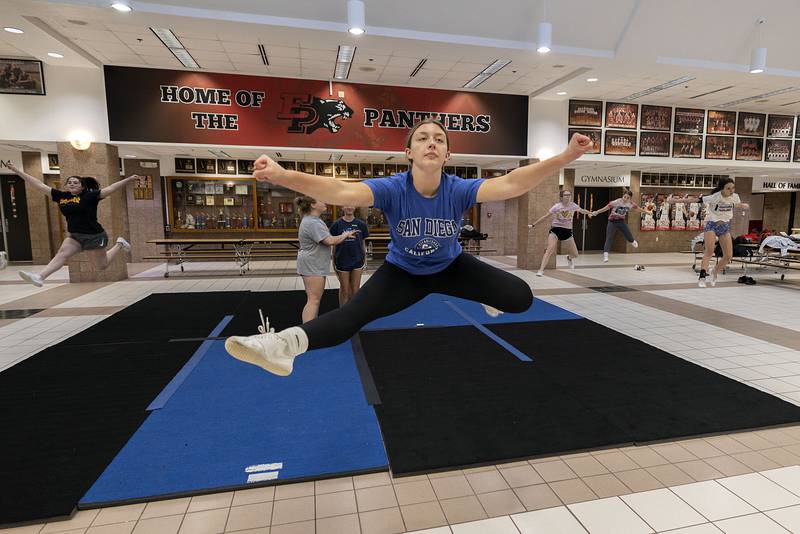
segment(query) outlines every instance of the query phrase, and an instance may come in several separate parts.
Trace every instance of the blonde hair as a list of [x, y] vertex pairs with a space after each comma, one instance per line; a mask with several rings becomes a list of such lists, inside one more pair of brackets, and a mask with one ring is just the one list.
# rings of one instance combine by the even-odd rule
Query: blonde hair
[[312, 204], [316, 202], [314, 198], [307, 196], [302, 195], [295, 198], [294, 202], [302, 215], [306, 215], [311, 212]]

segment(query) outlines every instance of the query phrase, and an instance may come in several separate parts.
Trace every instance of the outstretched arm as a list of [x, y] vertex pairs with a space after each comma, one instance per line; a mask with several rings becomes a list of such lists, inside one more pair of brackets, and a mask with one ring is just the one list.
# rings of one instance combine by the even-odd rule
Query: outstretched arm
[[549, 213], [547, 213], [532, 223], [531, 226], [535, 226], [545, 219], [551, 216], [552, 214], [548, 212]]
[[103, 199], [118, 191], [123, 189], [131, 182], [135, 180], [139, 176], [134, 174], [124, 179], [111, 184], [111, 185], [104, 187], [100, 190], [100, 194], [99, 198]]
[[259, 181], [264, 181], [290, 189], [326, 203], [341, 206], [368, 207], [374, 205], [374, 197], [371, 189], [365, 184], [358, 182], [346, 182], [330, 178], [312, 175], [296, 171], [288, 171], [266, 155], [262, 155], [255, 162], [253, 176]]
[[477, 196], [477, 202], [486, 202], [499, 201], [517, 197], [534, 188], [546, 178], [580, 157], [593, 147], [593, 143], [589, 137], [576, 133], [572, 137], [567, 147], [561, 154], [543, 161], [516, 169], [506, 175], [484, 181], [479, 188]]
[[40, 180], [28, 174], [21, 170], [12, 163], [10, 163], [6, 166], [13, 172], [18, 175], [28, 184], [45, 194], [49, 196], [51, 192], [52, 188]]
[[592, 212], [592, 216], [595, 216], [601, 213], [608, 211], [611, 207], [611, 202], [604, 207], [598, 210], [594, 210], [596, 211]]

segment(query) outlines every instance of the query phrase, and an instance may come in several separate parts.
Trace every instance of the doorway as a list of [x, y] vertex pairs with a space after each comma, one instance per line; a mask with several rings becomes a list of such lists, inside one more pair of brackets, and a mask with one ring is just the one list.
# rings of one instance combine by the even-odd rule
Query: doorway
[[[577, 219], [574, 224], [573, 234], [579, 251], [601, 251], [604, 245], [607, 220], [605, 216], [600, 216], [592, 218], [582, 215], [577, 215]], [[598, 210], [607, 205], [610, 200], [611, 188], [587, 187], [576, 187], [573, 197], [578, 205], [585, 210]]]
[[28, 217], [25, 185], [23, 180], [19, 177], [14, 175], [1, 175], [0, 180], [0, 228], [2, 235], [0, 239], [0, 249], [7, 252], [9, 261], [15, 261], [28, 262], [32, 261], [32, 254], [30, 232]]

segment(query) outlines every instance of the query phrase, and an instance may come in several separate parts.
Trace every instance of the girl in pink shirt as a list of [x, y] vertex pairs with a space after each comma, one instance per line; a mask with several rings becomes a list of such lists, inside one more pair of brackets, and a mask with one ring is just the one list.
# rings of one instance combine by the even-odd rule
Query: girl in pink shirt
[[575, 212], [591, 216], [591, 212], [583, 209], [577, 204], [572, 201], [571, 191], [563, 190], [559, 194], [561, 201], [550, 208], [547, 213], [533, 223], [532, 227], [548, 217], [553, 216], [548, 237], [548, 244], [539, 270], [535, 276], [543, 276], [543, 271], [551, 256], [555, 251], [559, 241], [563, 241], [567, 252], [567, 258], [570, 269], [574, 269], [574, 260], [579, 255], [572, 231], [573, 220]]

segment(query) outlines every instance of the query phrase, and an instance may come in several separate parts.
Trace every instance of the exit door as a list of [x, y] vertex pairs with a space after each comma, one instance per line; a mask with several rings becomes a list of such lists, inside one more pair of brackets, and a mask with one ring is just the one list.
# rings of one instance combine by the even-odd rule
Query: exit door
[[1, 175], [0, 180], [0, 228], [2, 235], [0, 239], [0, 250], [7, 251], [9, 261], [32, 261], [32, 252], [27, 208], [25, 184], [20, 177], [12, 175]]
[[[607, 220], [605, 214], [592, 218], [582, 215], [578, 215], [574, 225], [573, 235], [578, 249], [588, 251], [603, 250]], [[573, 197], [578, 205], [585, 210], [591, 211], [600, 209], [607, 205], [610, 200], [610, 188], [599, 188], [577, 187]]]

